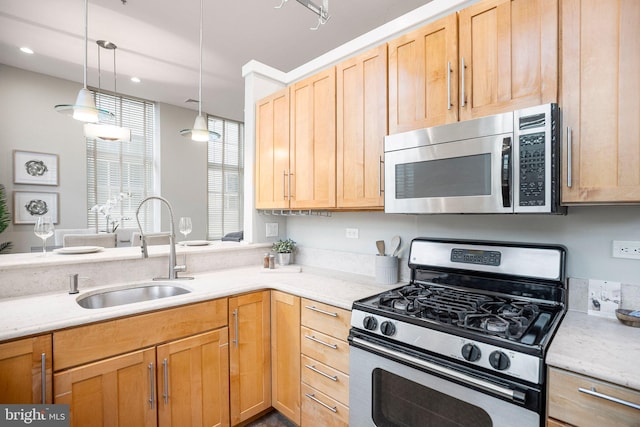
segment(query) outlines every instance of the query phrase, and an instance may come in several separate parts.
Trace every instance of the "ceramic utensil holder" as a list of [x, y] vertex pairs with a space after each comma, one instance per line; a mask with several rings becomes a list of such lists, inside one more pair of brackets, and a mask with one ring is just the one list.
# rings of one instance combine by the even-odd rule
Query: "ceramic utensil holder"
[[395, 256], [386, 256], [376, 255], [375, 260], [375, 277], [376, 283], [383, 284], [394, 284], [398, 282], [398, 258]]

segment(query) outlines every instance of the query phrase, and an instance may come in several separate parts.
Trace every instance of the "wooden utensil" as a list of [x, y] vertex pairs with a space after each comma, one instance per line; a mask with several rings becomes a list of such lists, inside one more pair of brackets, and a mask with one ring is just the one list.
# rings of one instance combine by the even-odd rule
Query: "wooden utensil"
[[385, 255], [385, 244], [383, 240], [379, 240], [377, 241], [376, 242], [376, 246], [378, 250], [378, 255], [383, 256]]
[[391, 247], [390, 252], [393, 257], [397, 256], [400, 247], [401, 241], [401, 240], [400, 236], [395, 235], [391, 240]]

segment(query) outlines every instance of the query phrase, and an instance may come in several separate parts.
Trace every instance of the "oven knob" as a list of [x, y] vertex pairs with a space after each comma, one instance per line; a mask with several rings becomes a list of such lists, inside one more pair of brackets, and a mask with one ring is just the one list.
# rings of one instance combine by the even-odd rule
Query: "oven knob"
[[468, 343], [463, 346], [461, 351], [462, 355], [465, 360], [473, 362], [479, 360], [481, 356], [481, 352], [479, 348], [475, 345], [470, 343]]
[[490, 354], [489, 359], [490, 365], [495, 369], [500, 370], [504, 370], [510, 367], [510, 361], [507, 355], [500, 351], [495, 351]]
[[389, 321], [385, 321], [381, 323], [380, 327], [380, 331], [381, 331], [383, 335], [390, 336], [394, 335], [396, 331], [394, 324]]
[[366, 316], [363, 320], [363, 325], [365, 329], [370, 330], [375, 330], [377, 327], [377, 320], [372, 316]]

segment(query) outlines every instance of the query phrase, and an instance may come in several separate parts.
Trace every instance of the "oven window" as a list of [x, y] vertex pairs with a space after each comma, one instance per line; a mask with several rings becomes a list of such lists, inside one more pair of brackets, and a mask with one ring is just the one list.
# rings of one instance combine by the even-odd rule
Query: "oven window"
[[414, 382], [384, 370], [377, 368], [373, 372], [373, 392], [372, 401], [373, 421], [377, 427], [459, 427], [464, 426], [485, 427], [491, 427], [492, 423], [489, 415], [482, 409], [473, 405]]
[[451, 197], [476, 196], [491, 195], [491, 153], [473, 155], [395, 165], [396, 179], [396, 199]]

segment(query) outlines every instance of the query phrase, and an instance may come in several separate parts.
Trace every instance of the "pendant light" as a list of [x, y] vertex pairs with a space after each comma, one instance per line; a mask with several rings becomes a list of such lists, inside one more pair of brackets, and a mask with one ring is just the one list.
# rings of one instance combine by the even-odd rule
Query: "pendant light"
[[84, 33], [84, 64], [83, 87], [78, 94], [74, 104], [59, 104], [54, 107], [56, 111], [68, 115], [72, 115], [74, 119], [85, 122], [98, 122], [101, 117], [113, 117], [113, 114], [106, 110], [96, 108], [94, 97], [87, 87], [87, 67], [88, 33], [88, 0], [85, 0]]
[[199, 41], [200, 49], [199, 53], [200, 57], [199, 74], [199, 86], [198, 109], [198, 115], [195, 120], [194, 125], [192, 129], [184, 129], [180, 131], [180, 135], [191, 138], [194, 141], [205, 142], [212, 138], [219, 139], [221, 134], [209, 130], [206, 121], [201, 112], [202, 98], [202, 62], [203, 28], [203, 0], [200, 0], [200, 26]]
[[[109, 141], [123, 141], [127, 142], [131, 141], [131, 132], [129, 128], [116, 125], [101, 123], [85, 123], [84, 128], [85, 138]], [[116, 114], [114, 118], [118, 119], [117, 112], [117, 104], [119, 101], [117, 94], [116, 52], [117, 46], [111, 42], [102, 40], [97, 40], [98, 50], [98, 92], [101, 92], [101, 72], [100, 49], [102, 48], [113, 51], [113, 64], [114, 86], [114, 95], [116, 106], [115, 110]]]

